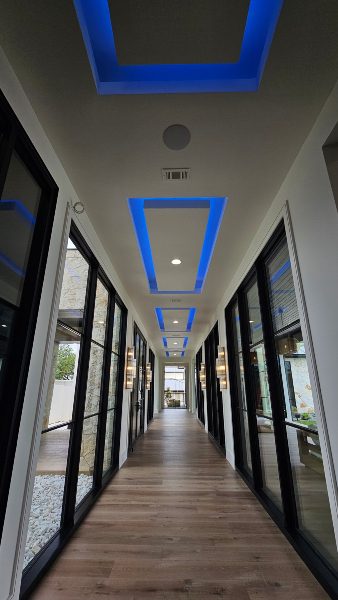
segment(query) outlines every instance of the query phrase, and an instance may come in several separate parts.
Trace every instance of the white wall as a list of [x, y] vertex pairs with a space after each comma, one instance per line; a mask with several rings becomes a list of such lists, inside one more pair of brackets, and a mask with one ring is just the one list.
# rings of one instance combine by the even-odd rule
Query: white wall
[[[338, 320], [337, 316], [338, 296], [338, 214], [323, 154], [322, 147], [338, 120], [338, 83], [328, 99], [281, 187], [235, 274], [231, 282], [226, 286], [223, 297], [210, 322], [201, 336], [198, 348], [217, 319], [220, 329], [220, 345], [226, 345], [224, 310], [228, 303], [281, 219], [285, 218], [293, 272], [296, 283], [296, 291], [300, 307], [301, 321], [309, 363], [310, 377], [314, 395], [320, 440], [332, 514], [337, 538], [338, 528], [337, 489], [336, 474], [338, 470], [338, 437], [337, 433], [338, 413], [337, 390], [337, 364]], [[226, 436], [227, 451], [233, 447], [229, 389], [223, 393], [225, 408]]]
[[[92, 249], [128, 309], [127, 345], [133, 345], [133, 325], [134, 319], [147, 339], [147, 331], [119, 279], [98, 237], [85, 213], [79, 217], [74, 214], [69, 206], [79, 200], [61, 164], [43, 130], [32, 108], [6, 58], [0, 48], [0, 86], [4, 94], [59, 187], [59, 193], [45, 276], [30, 365], [13, 473], [0, 553], [0, 600], [19, 597], [23, 556], [35, 470], [39, 445], [43, 407], [45, 403], [52, 352], [65, 251], [71, 216]], [[120, 465], [125, 461], [127, 454], [130, 391], [124, 389], [121, 432]]]

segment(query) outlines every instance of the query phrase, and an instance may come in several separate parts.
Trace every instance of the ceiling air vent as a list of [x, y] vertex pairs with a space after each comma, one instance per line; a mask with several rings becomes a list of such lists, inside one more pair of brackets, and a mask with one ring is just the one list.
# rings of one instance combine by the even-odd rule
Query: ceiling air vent
[[163, 168], [162, 171], [162, 177], [164, 181], [185, 181], [189, 179], [190, 179], [190, 168]]

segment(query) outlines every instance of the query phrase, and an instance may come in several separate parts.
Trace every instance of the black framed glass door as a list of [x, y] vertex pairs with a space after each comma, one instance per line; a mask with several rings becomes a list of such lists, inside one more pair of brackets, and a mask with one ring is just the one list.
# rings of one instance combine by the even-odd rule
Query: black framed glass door
[[34, 335], [52, 227], [58, 189], [55, 183], [2, 94], [0, 92], [0, 407], [1, 411], [0, 430], [0, 540], [3, 526], [12, 471]]
[[55, 336], [49, 386], [44, 411], [40, 444], [26, 544], [22, 585], [22, 595], [28, 595], [40, 575], [53, 559], [89, 509], [118, 466], [118, 457], [122, 403], [125, 346], [126, 310], [108, 279], [76, 227], [72, 224], [67, 246]]
[[209, 433], [220, 447], [225, 451], [225, 433], [224, 426], [223, 403], [222, 393], [220, 389], [219, 379], [216, 374], [216, 365], [217, 351], [219, 343], [218, 324], [217, 322], [211, 331], [205, 341], [205, 357], [206, 379], [207, 410], [208, 418], [208, 429]]
[[338, 556], [325, 475], [311, 380], [309, 373], [306, 345], [304, 341], [285, 230], [281, 224], [226, 309], [226, 325], [236, 462], [236, 466], [261, 499], [268, 511], [292, 540], [299, 553], [333, 597], [338, 585]]
[[136, 323], [134, 325], [134, 341], [136, 364], [136, 375], [131, 396], [130, 407], [129, 436], [129, 450], [132, 450], [136, 440], [144, 431], [145, 400], [146, 382], [146, 359], [147, 343]]
[[196, 393], [197, 414], [199, 419], [203, 425], [205, 424], [204, 403], [204, 395], [201, 384], [200, 379], [200, 373], [202, 361], [202, 346], [196, 354], [195, 367]]

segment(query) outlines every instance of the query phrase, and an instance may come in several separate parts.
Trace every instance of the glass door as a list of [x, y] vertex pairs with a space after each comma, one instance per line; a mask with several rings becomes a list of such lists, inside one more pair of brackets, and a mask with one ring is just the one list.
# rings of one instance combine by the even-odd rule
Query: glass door
[[140, 434], [144, 432], [145, 397], [146, 381], [146, 351], [147, 345], [145, 339], [136, 324], [134, 326], [134, 341], [136, 364], [136, 376], [134, 380], [133, 390], [131, 395], [130, 408], [129, 442], [129, 450], [133, 450], [134, 443]]
[[28, 372], [51, 233], [58, 188], [2, 95], [0, 93], [0, 407], [1, 411], [0, 430], [0, 541], [5, 514]]

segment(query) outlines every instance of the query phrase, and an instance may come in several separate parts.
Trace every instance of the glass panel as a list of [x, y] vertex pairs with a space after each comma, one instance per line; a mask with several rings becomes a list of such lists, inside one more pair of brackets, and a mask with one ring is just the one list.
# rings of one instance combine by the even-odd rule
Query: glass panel
[[273, 422], [265, 417], [257, 415], [257, 425], [260, 451], [260, 455], [262, 470], [263, 484], [263, 488], [268, 497], [270, 497], [282, 511], [282, 503], [277, 461], [275, 439]]
[[113, 335], [112, 350], [117, 353], [119, 353], [120, 349], [120, 344], [121, 324], [121, 320], [122, 312], [118, 304], [116, 302], [115, 305], [114, 320]]
[[63, 423], [71, 421], [72, 417], [79, 358], [81, 339], [80, 335], [70, 330], [58, 322], [55, 336], [51, 372], [43, 418], [42, 430]]
[[278, 357], [281, 370], [285, 401], [286, 419], [298, 423], [309, 428], [317, 430], [317, 424], [311, 386], [302, 334], [301, 330], [291, 334], [287, 334], [276, 341]]
[[76, 504], [78, 505], [81, 501], [93, 487], [93, 477], [95, 460], [98, 416], [94, 416], [84, 420], [83, 425], [79, 471], [77, 487]]
[[250, 343], [255, 344], [263, 339], [263, 335], [261, 317], [261, 313], [258, 292], [258, 287], [256, 281], [252, 286], [247, 293], [247, 300], [249, 317], [250, 333]]
[[235, 350], [236, 352], [241, 351], [242, 347], [241, 341], [240, 324], [240, 319], [239, 314], [238, 305], [236, 304], [233, 311], [235, 328], [235, 340], [236, 346]]
[[41, 439], [30, 514], [24, 561], [24, 568], [53, 536], [59, 529], [61, 520], [66, 469], [67, 463], [70, 432], [67, 426], [42, 434]]
[[299, 316], [290, 261], [286, 239], [268, 262], [267, 260], [267, 271], [268, 275], [270, 296], [272, 315], [274, 330], [277, 331], [293, 323], [299, 319]]
[[41, 194], [41, 189], [19, 156], [14, 152], [11, 158], [0, 202], [0, 278], [1, 298], [16, 307], [20, 306], [21, 298], [36, 220]]
[[267, 416], [272, 416], [269, 386], [265, 355], [265, 350], [263, 344], [261, 344], [250, 350], [251, 362], [253, 377], [256, 395], [256, 411]]
[[114, 409], [107, 412], [107, 420], [105, 438], [104, 454], [103, 469], [104, 474], [110, 467], [112, 463], [112, 455], [113, 437], [114, 431], [115, 413]]
[[91, 346], [89, 366], [88, 372], [87, 385], [85, 407], [85, 416], [98, 412], [100, 406], [101, 388], [103, 364], [104, 349], [92, 342]]
[[287, 431], [291, 462], [298, 513], [299, 528], [331, 564], [338, 569], [338, 557], [328, 497], [319, 438], [317, 434], [288, 426]]
[[238, 389], [240, 405], [240, 414], [241, 436], [242, 440], [243, 460], [243, 464], [252, 474], [251, 446], [250, 446], [249, 429], [245, 385], [244, 370], [242, 352], [238, 356], [237, 368], [238, 370]]
[[110, 377], [109, 385], [108, 402], [108, 409], [115, 407], [118, 381], [118, 368], [119, 358], [113, 353], [111, 358]]
[[94, 319], [93, 324], [92, 339], [96, 341], [102, 345], [104, 345], [105, 341], [106, 326], [107, 318], [107, 314], [109, 295], [107, 290], [100, 280], [98, 278], [97, 282], [97, 286], [95, 302]]
[[11, 330], [13, 325], [15, 314], [15, 310], [5, 303], [0, 300], [0, 386], [1, 388], [2, 378], [4, 375], [5, 368], [7, 361], [8, 347], [10, 338]]
[[88, 278], [89, 266], [87, 262], [71, 240], [70, 238], [68, 241], [65, 265], [59, 308], [59, 319], [68, 326], [79, 331], [83, 331], [83, 320]]

